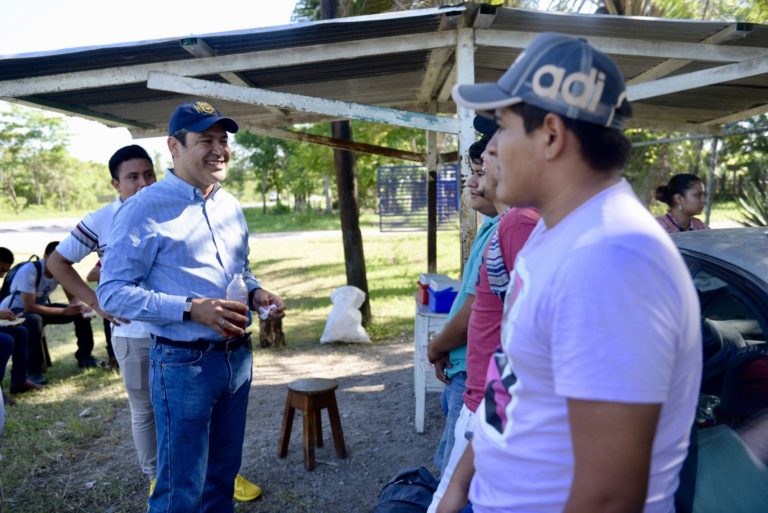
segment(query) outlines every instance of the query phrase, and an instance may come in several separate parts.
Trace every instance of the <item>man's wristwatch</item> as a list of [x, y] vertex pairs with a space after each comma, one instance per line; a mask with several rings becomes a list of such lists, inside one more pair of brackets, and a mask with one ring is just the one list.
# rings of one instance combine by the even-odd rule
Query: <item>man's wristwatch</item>
[[192, 298], [191, 297], [187, 297], [183, 308], [183, 321], [187, 321], [191, 320]]

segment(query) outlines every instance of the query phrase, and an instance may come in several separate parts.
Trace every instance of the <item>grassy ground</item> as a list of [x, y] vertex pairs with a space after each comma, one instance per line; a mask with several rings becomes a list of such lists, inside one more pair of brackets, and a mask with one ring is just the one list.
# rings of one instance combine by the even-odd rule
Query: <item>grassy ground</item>
[[[126, 407], [127, 398], [119, 374], [96, 369], [80, 372], [74, 358], [75, 341], [72, 326], [49, 326], [46, 331], [54, 364], [47, 374], [50, 384], [43, 391], [17, 396], [17, 404], [7, 409], [6, 433], [0, 440], [0, 490], [0, 511], [12, 513], [36, 513], [98, 511], [122, 512], [124, 506], [103, 507], [110, 504], [121, 505], [121, 497], [137, 493], [138, 480], [117, 474], [104, 478], [86, 493], [81, 488], [73, 489], [74, 483], [83, 481], [61, 471], [70, 463], [91, 457], [95, 467], [115, 465], [113, 461], [102, 461], [98, 447], [119, 443], [112, 423], [118, 410]], [[283, 323], [288, 346], [274, 350], [274, 357], [315, 350], [331, 307], [329, 299], [330, 291], [346, 283], [341, 234], [318, 233], [289, 236], [260, 236], [251, 241], [252, 267], [268, 289], [280, 294], [288, 303], [288, 315]], [[413, 295], [418, 274], [426, 270], [426, 233], [368, 234], [363, 237], [374, 322], [368, 331], [375, 342], [413, 329]], [[438, 233], [438, 270], [452, 275], [458, 274], [459, 260], [458, 231]], [[97, 360], [106, 358], [101, 322], [94, 322]], [[134, 453], [126, 453], [124, 458], [133, 463]], [[87, 271], [86, 265], [80, 268], [81, 273]], [[62, 301], [63, 295], [52, 298]]]

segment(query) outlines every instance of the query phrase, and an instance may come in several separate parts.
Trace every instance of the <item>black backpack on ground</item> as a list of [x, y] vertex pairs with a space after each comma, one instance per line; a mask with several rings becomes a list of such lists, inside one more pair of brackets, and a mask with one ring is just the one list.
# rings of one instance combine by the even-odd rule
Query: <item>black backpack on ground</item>
[[[5, 298], [11, 294], [10, 290], [13, 279], [21, 267], [31, 262], [35, 266], [36, 272], [35, 290], [39, 286], [42, 275], [42, 263], [37, 255], [32, 255], [27, 261], [17, 264], [10, 269], [6, 275], [3, 283], [0, 289], [0, 302], [2, 302]], [[11, 298], [11, 303], [14, 301]]]
[[433, 495], [439, 483], [425, 467], [411, 467], [402, 470], [382, 488], [377, 503], [372, 513], [422, 513], [426, 512], [432, 500]]

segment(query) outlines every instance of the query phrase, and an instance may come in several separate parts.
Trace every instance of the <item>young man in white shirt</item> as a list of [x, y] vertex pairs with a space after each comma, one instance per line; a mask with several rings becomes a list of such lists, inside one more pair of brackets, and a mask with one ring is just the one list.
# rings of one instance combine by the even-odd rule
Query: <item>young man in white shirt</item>
[[668, 513], [674, 511], [673, 497], [686, 453], [697, 401], [701, 369], [701, 342], [698, 301], [688, 271], [672, 242], [642, 205], [620, 173], [632, 147], [620, 130], [631, 114], [621, 73], [613, 61], [581, 39], [552, 32], [538, 35], [497, 83], [455, 86], [453, 96], [459, 105], [495, 115], [500, 128], [497, 151], [500, 164], [497, 196], [509, 205], [537, 207], [543, 217], [517, 258], [506, 297], [502, 327], [502, 351], [490, 361], [485, 399], [477, 411], [474, 437], [438, 510], [442, 513], [461, 511], [469, 496], [476, 513], [519, 512], [625, 512]]

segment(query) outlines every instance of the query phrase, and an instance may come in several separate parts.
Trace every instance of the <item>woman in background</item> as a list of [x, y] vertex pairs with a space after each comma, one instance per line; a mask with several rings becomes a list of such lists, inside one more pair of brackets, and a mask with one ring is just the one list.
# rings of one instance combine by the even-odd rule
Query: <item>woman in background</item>
[[696, 230], [710, 229], [705, 223], [694, 217], [702, 212], [705, 206], [707, 194], [705, 186], [701, 179], [692, 174], [678, 174], [673, 176], [667, 184], [657, 188], [655, 196], [657, 200], [669, 205], [669, 211], [664, 215], [657, 217], [657, 220], [668, 233], [673, 233]]

